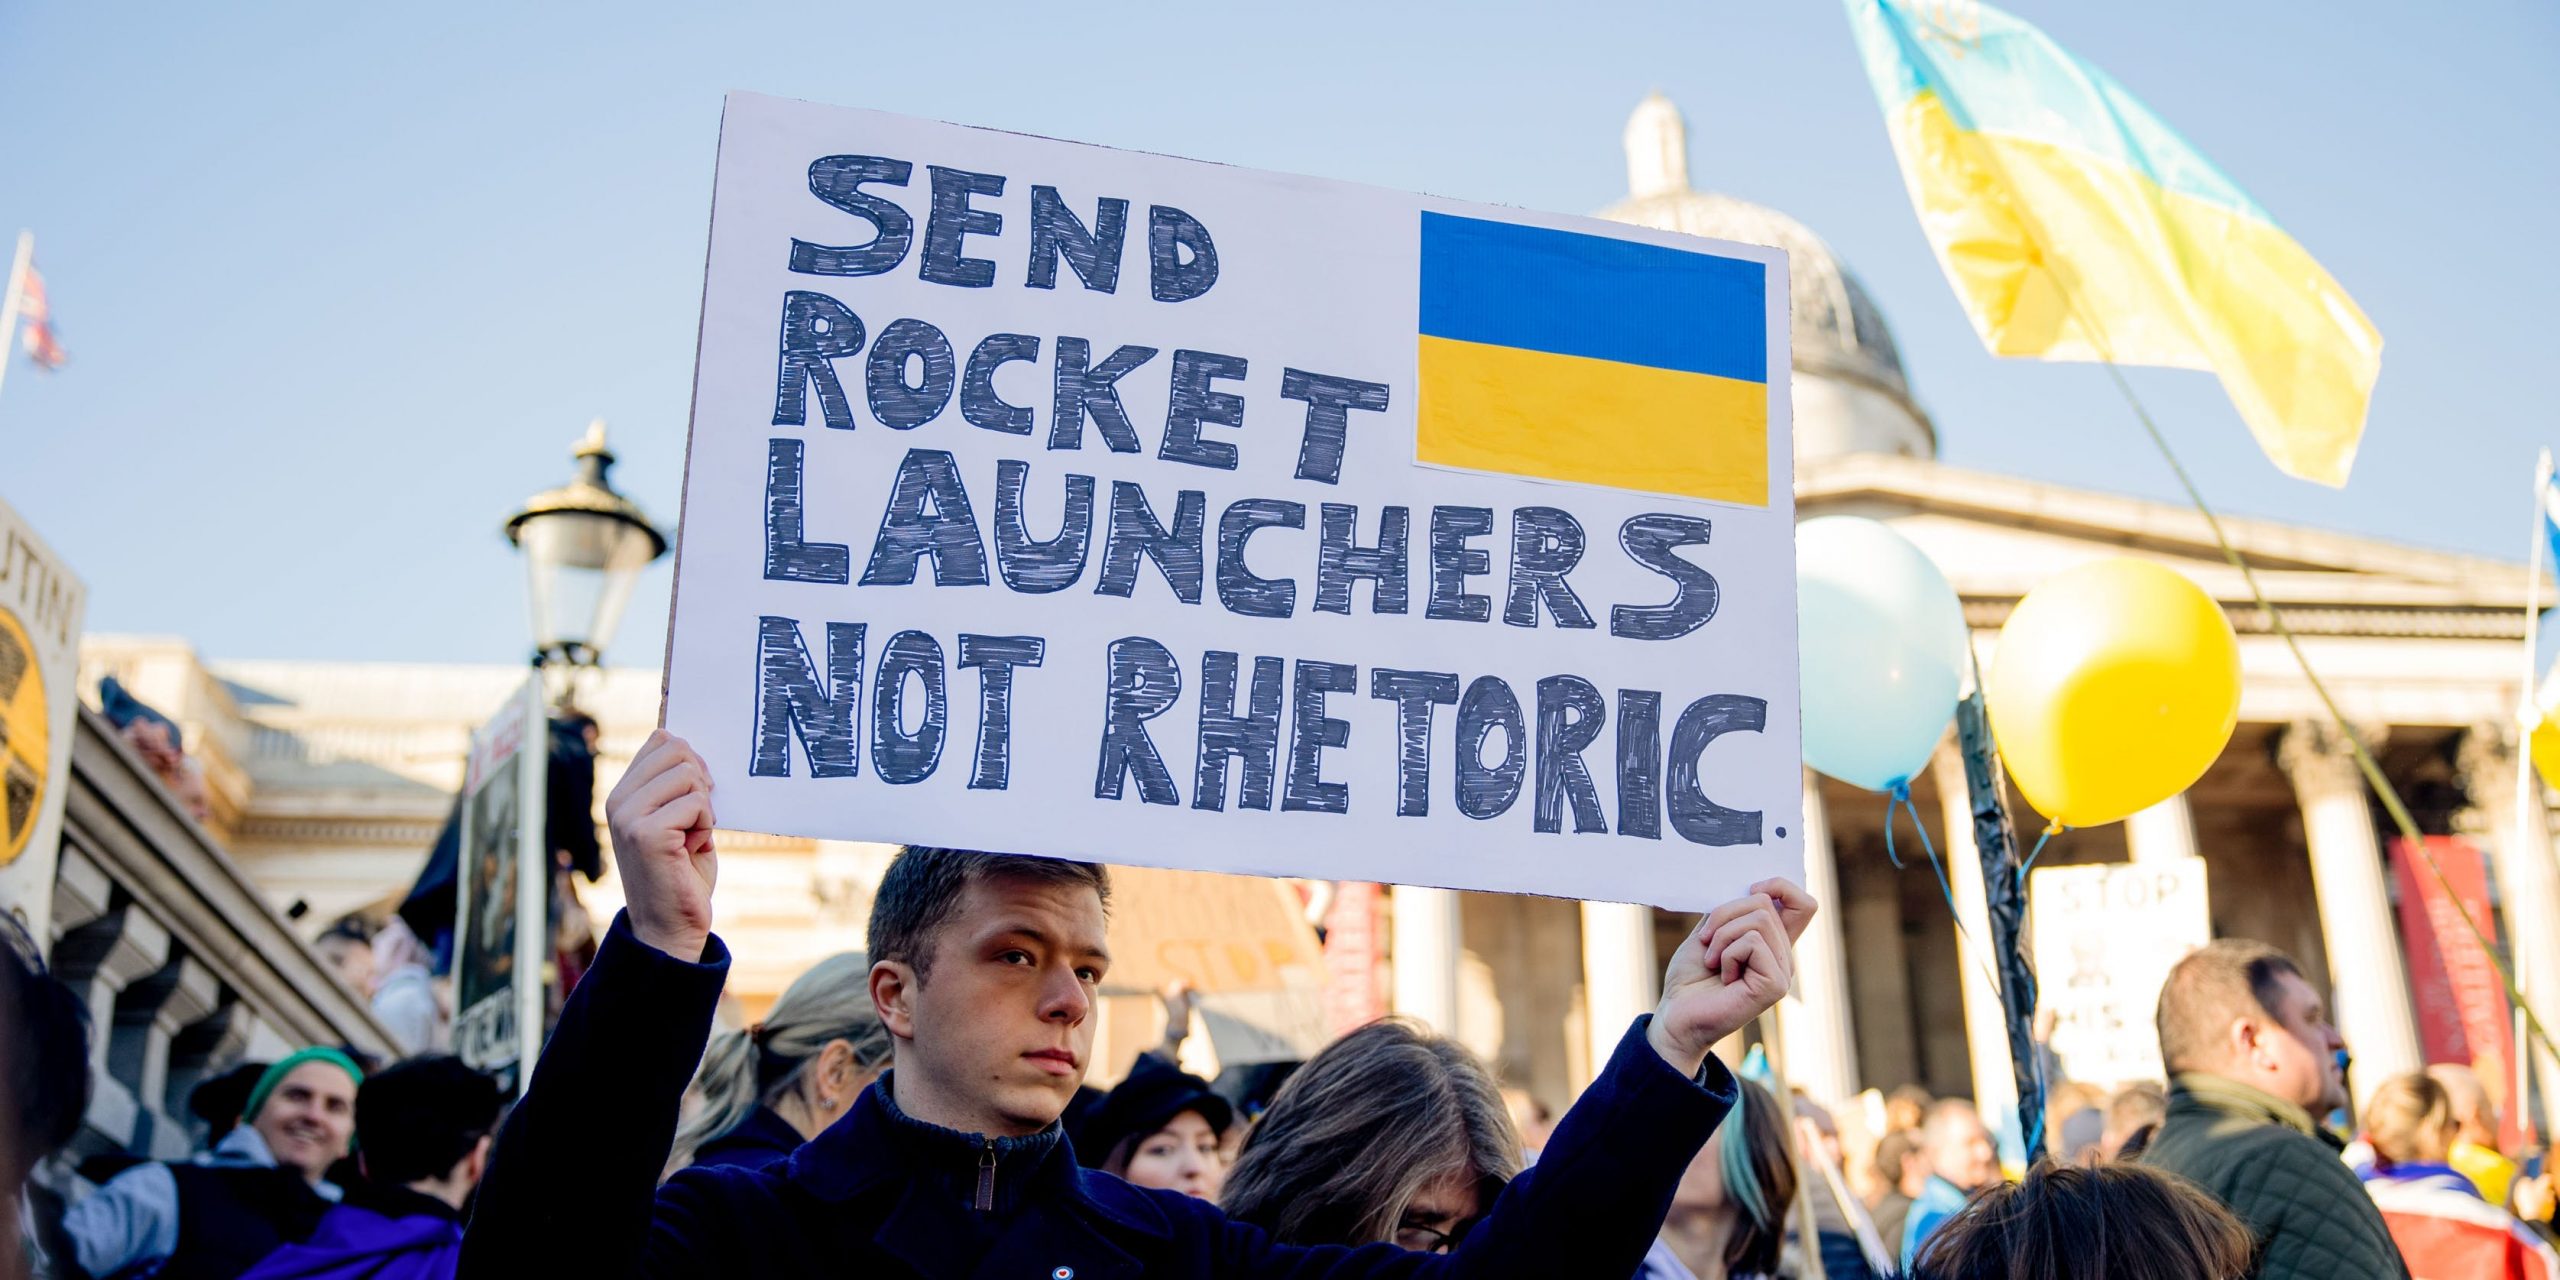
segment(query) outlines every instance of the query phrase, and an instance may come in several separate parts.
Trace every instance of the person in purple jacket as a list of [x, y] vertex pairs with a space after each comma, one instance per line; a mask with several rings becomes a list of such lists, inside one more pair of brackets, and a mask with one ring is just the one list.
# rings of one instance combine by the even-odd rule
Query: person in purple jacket
[[990, 1277], [1060, 1280], [1220, 1277], [1254, 1280], [1632, 1275], [1659, 1229], [1683, 1170], [1735, 1101], [1735, 1084], [1708, 1050], [1777, 1002], [1793, 979], [1792, 945], [1816, 907], [1798, 887], [1774, 879], [1709, 914], [1672, 957], [1655, 1013], [1638, 1019], [1541, 1155], [1450, 1254], [1420, 1254], [1390, 1245], [1291, 1247], [1180, 1193], [1141, 1189], [1078, 1164], [1057, 1123], [1090, 1061], [1098, 989], [1109, 967], [1106, 872], [1088, 863], [910, 846], [889, 867], [876, 896], [869, 929], [870, 993], [893, 1038], [893, 1066], [847, 1113], [785, 1160], [765, 1168], [691, 1167], [656, 1185], [675, 1131], [681, 1096], [705, 1043], [730, 957], [711, 929], [716, 861], [709, 770], [686, 743], [659, 731], [641, 750], [607, 804], [626, 903], [542, 1052], [527, 1095], [506, 1123], [463, 1244], [464, 1277]]
[[365, 1178], [323, 1216], [309, 1240], [284, 1246], [244, 1273], [241, 1280], [446, 1280], [455, 1275], [461, 1248], [463, 1207], [485, 1171], [503, 1102], [495, 1082], [446, 1054], [408, 1059], [368, 1078], [357, 1092], [356, 1138]]

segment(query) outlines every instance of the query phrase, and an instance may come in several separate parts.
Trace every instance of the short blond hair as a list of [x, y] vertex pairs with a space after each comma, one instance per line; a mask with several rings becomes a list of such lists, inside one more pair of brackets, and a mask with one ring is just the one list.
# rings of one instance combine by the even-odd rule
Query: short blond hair
[[2388, 1164], [2429, 1163], [2443, 1160], [2454, 1119], [2450, 1095], [2439, 1082], [2420, 1070], [2392, 1076], [2379, 1085], [2363, 1110], [2364, 1134], [2378, 1156]]
[[2207, 944], [2178, 961], [2164, 981], [2157, 1006], [2156, 1023], [2163, 1061], [2169, 1072], [2209, 1069], [2222, 1062], [2230, 1028], [2235, 1020], [2255, 1015], [2274, 1020], [2284, 974], [2300, 978], [2301, 970], [2287, 954], [2265, 943], [2246, 939], [2222, 939]]

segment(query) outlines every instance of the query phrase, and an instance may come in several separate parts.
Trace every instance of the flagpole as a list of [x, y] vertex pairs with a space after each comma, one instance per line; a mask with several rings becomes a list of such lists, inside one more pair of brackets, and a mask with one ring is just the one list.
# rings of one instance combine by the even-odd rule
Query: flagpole
[[21, 231], [4, 299], [0, 301], [0, 381], [4, 381], [14, 350], [17, 326], [21, 311], [25, 278], [31, 266], [33, 241], [32, 229]]
[[[2545, 526], [2552, 517], [2547, 508], [2554, 467], [2550, 449], [2540, 451], [2533, 491], [2533, 520], [2525, 615], [2525, 636], [2513, 766], [2516, 778], [2514, 828], [2519, 858], [2548, 857], [2548, 817], [2539, 813], [2534, 765], [2530, 757], [2530, 738], [2540, 719], [2538, 646], [2539, 594], [2546, 545]], [[2510, 1104], [2521, 1128], [2530, 1136], [2533, 1122], [2528, 1105], [2533, 1048], [2524, 1031], [2525, 1009], [2521, 1002], [2513, 1014], [2517, 1027], [2512, 1051], [2515, 1085]], [[2545, 994], [2531, 991], [2531, 970], [2523, 954], [2529, 943], [2527, 930], [2514, 927], [2514, 917], [2510, 918], [2511, 960], [2520, 992], [2528, 997]]]

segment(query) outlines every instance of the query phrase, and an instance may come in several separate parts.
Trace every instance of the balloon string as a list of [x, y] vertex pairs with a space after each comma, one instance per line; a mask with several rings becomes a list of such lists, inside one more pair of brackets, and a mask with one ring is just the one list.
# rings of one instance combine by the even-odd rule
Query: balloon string
[[[1903, 866], [1895, 847], [1894, 827], [1896, 814], [1900, 807], [1911, 803], [1907, 781], [1897, 780], [1891, 784], [1889, 791], [1890, 796], [1887, 821], [1884, 834], [1888, 860], [1895, 869], [1900, 870]], [[1913, 815], [1917, 824], [1916, 808]]]
[[2029, 872], [2051, 839], [2065, 828], [2059, 821], [2053, 821], [2041, 834], [2034, 847], [2015, 872], [2015, 883], [2022, 892]]
[[[1907, 783], [1895, 783], [1889, 808], [1886, 829], [1888, 857], [1893, 857], [1893, 830], [1896, 814], [1901, 810], [1908, 809], [1914, 826], [1940, 887], [1952, 921], [1964, 945], [1961, 949], [1971, 956], [1995, 994], [2001, 990], [1999, 976], [1989, 965], [1986, 951], [1973, 940], [1954, 899], [1949, 878], [1935, 850], [1923, 820], [1910, 796]], [[1897, 860], [1893, 863], [1898, 869], [1902, 864]]]

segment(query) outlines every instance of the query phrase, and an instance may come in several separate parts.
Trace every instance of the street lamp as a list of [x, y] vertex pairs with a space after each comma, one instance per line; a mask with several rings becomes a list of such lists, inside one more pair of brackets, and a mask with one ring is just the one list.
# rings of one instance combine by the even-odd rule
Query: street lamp
[[504, 526], [509, 540], [524, 551], [535, 646], [532, 664], [547, 672], [559, 670], [564, 698], [577, 669], [595, 667], [618, 626], [639, 572], [667, 551], [667, 541], [635, 504], [612, 488], [607, 474], [616, 457], [606, 445], [604, 420], [595, 419], [573, 454], [579, 468], [570, 484], [534, 495]]

